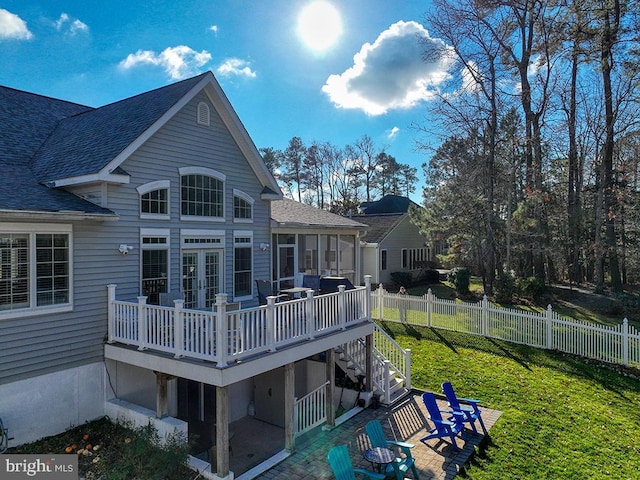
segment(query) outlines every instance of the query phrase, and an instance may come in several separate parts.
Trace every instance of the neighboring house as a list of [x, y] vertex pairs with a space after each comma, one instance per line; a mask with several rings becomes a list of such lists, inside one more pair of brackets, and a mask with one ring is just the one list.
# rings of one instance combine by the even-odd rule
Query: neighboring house
[[[348, 343], [367, 350], [361, 368], [369, 385], [376, 385], [371, 361], [373, 329], [367, 286], [331, 295], [258, 307], [255, 279], [268, 279], [281, 261], [298, 271], [329, 272], [358, 280], [358, 243], [363, 224], [315, 211], [285, 199], [212, 73], [207, 73], [95, 109], [0, 86], [0, 162], [5, 173], [0, 177], [0, 416], [19, 445], [104, 415], [126, 418], [144, 424], [152, 420], [161, 432], [199, 430], [217, 474], [208, 478], [233, 478], [229, 468], [229, 423], [256, 418], [282, 428], [282, 440], [272, 439], [272, 444], [288, 452], [295, 448], [294, 398], [326, 389], [328, 398], [335, 397], [335, 348]], [[333, 405], [327, 405], [327, 422], [333, 423]], [[243, 307], [232, 312], [227, 302]]]
[[280, 289], [301, 284], [300, 275], [344, 276], [354, 284], [360, 284], [360, 236], [368, 227], [362, 223], [304, 204], [285, 198], [271, 203], [272, 238], [274, 261], [273, 280]]
[[388, 195], [377, 201], [364, 203], [361, 208], [364, 214], [354, 217], [354, 220], [369, 226], [368, 232], [363, 236], [361, 247], [362, 275], [370, 275], [374, 284], [388, 284], [392, 282], [391, 273], [396, 272], [408, 272], [415, 275], [423, 268], [426, 262], [434, 260], [432, 251], [426, 237], [421, 234], [418, 227], [413, 223], [408, 212], [410, 206], [419, 207], [416, 203], [405, 197]]

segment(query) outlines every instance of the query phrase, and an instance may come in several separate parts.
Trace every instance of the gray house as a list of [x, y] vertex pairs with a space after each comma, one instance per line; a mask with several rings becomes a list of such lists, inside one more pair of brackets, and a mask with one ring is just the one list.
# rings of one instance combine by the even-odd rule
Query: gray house
[[370, 275], [374, 284], [382, 283], [387, 284], [391, 283], [391, 273], [398, 272], [418, 273], [426, 262], [434, 260], [434, 252], [429, 243], [427, 238], [420, 233], [419, 229], [412, 221], [408, 212], [411, 205], [418, 208], [417, 204], [406, 197], [388, 195], [377, 201], [361, 204], [362, 215], [357, 215], [354, 219], [368, 226], [368, 232], [363, 236], [361, 247], [362, 275]]
[[[322, 422], [335, 423], [334, 406], [336, 349], [340, 345], [362, 360], [357, 367], [366, 377], [366, 384], [381, 392], [390, 381], [375, 373], [369, 285], [318, 297], [308, 290], [300, 299], [258, 306], [256, 279], [271, 279], [280, 254], [295, 254], [294, 268], [324, 269], [321, 262], [306, 262], [313, 235], [325, 251], [331, 273], [358, 276], [359, 223], [348, 221], [328, 231], [335, 218], [304, 227], [271, 216], [273, 202], [282, 202], [282, 193], [213, 75], [209, 72], [99, 108], [93, 108], [0, 86], [0, 161], [5, 173], [0, 178], [0, 416], [19, 445], [104, 415], [141, 424], [153, 423], [162, 435], [179, 431], [195, 440], [193, 463], [209, 479], [234, 479], [230, 463], [249, 456], [230, 457], [230, 446], [238, 453], [248, 435], [255, 438], [257, 421], [271, 441], [268, 446], [286, 454], [295, 448], [295, 435]], [[312, 417], [300, 409], [327, 413], [305, 426], [293, 420]], [[295, 251], [280, 243], [280, 235], [293, 235]], [[235, 464], [236, 474], [256, 466]]]

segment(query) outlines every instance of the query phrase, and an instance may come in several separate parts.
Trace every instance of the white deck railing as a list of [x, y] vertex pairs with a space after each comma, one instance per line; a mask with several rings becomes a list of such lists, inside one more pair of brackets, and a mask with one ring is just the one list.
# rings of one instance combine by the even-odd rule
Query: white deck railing
[[322, 385], [306, 395], [300, 398], [296, 398], [294, 404], [295, 435], [299, 435], [325, 422], [327, 417], [326, 415], [328, 386], [330, 382], [327, 381]]
[[108, 341], [137, 346], [139, 350], [151, 349], [172, 354], [177, 358], [186, 357], [214, 361], [217, 367], [225, 367], [230, 361], [237, 361], [264, 352], [273, 352], [290, 344], [305, 341], [358, 324], [371, 321], [370, 297], [371, 287], [368, 277], [365, 286], [346, 291], [342, 285], [337, 293], [315, 296], [312, 290], [307, 291], [307, 297], [286, 302], [275, 303], [276, 297], [268, 297], [267, 305], [248, 309], [226, 311], [226, 294], [217, 295], [214, 311], [206, 311], [183, 309], [183, 300], [176, 300], [174, 307], [148, 305], [145, 297], [138, 297], [137, 302], [116, 301], [116, 285], [109, 285]]
[[413, 325], [430, 327], [467, 333], [564, 352], [617, 364], [640, 366], [640, 332], [628, 323], [626, 317], [620, 325], [608, 326], [562, 317], [552, 310], [550, 304], [545, 312], [530, 312], [509, 308], [503, 308], [490, 303], [485, 295], [482, 301], [473, 304], [437, 298], [430, 291], [422, 297], [387, 293], [381, 286], [372, 296], [374, 317], [388, 321], [398, 321]]

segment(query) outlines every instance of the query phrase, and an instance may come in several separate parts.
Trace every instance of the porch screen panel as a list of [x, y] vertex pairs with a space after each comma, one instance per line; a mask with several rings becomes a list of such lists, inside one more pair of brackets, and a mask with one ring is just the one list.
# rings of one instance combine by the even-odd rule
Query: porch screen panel
[[340, 274], [348, 278], [350, 281], [355, 282], [355, 257], [356, 253], [355, 246], [355, 235], [341, 235], [339, 242], [340, 253], [339, 262]]
[[321, 272], [324, 274], [334, 275], [338, 273], [338, 265], [337, 260], [338, 256], [337, 247], [337, 235], [321, 235], [321, 244], [320, 248], [321, 252]]
[[299, 249], [298, 268], [301, 273], [316, 275], [318, 274], [318, 235], [299, 235]]

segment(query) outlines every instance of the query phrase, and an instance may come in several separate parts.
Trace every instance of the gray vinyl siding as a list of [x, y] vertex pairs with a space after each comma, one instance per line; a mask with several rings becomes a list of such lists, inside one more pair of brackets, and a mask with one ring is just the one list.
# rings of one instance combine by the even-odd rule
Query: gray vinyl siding
[[[106, 199], [102, 198], [103, 205], [119, 215], [119, 221], [83, 221], [73, 223], [73, 312], [0, 320], [0, 384], [6, 383], [102, 360], [107, 330], [107, 284], [117, 284], [116, 296], [120, 300], [134, 301], [140, 293], [141, 252], [140, 245], [140, 228], [170, 229], [170, 289], [176, 290], [181, 287], [180, 229], [225, 230], [224, 290], [231, 296], [233, 285], [233, 230], [253, 230], [253, 279], [270, 277], [270, 251], [260, 252], [259, 243], [270, 243], [269, 226], [269, 203], [260, 199], [262, 187], [233, 139], [205, 95], [201, 94], [191, 101], [120, 166], [130, 175], [130, 184], [108, 186]], [[179, 167], [208, 167], [225, 175], [225, 222], [180, 222], [180, 184]], [[157, 180], [170, 180], [170, 220], [140, 219], [138, 186]], [[254, 222], [249, 224], [233, 223], [233, 188], [241, 190], [254, 199]], [[211, 112], [211, 127], [196, 124], [196, 107], [199, 101], [208, 101]], [[101, 189], [82, 187], [77, 192], [101, 197]], [[133, 246], [133, 250], [125, 257], [118, 252], [118, 246], [123, 243]]]
[[391, 282], [391, 273], [406, 270], [402, 268], [402, 249], [421, 248], [425, 247], [425, 243], [426, 239], [420, 233], [418, 228], [411, 222], [407, 215], [380, 243], [379, 251], [387, 250], [387, 270], [380, 272], [380, 280], [383, 284]]

